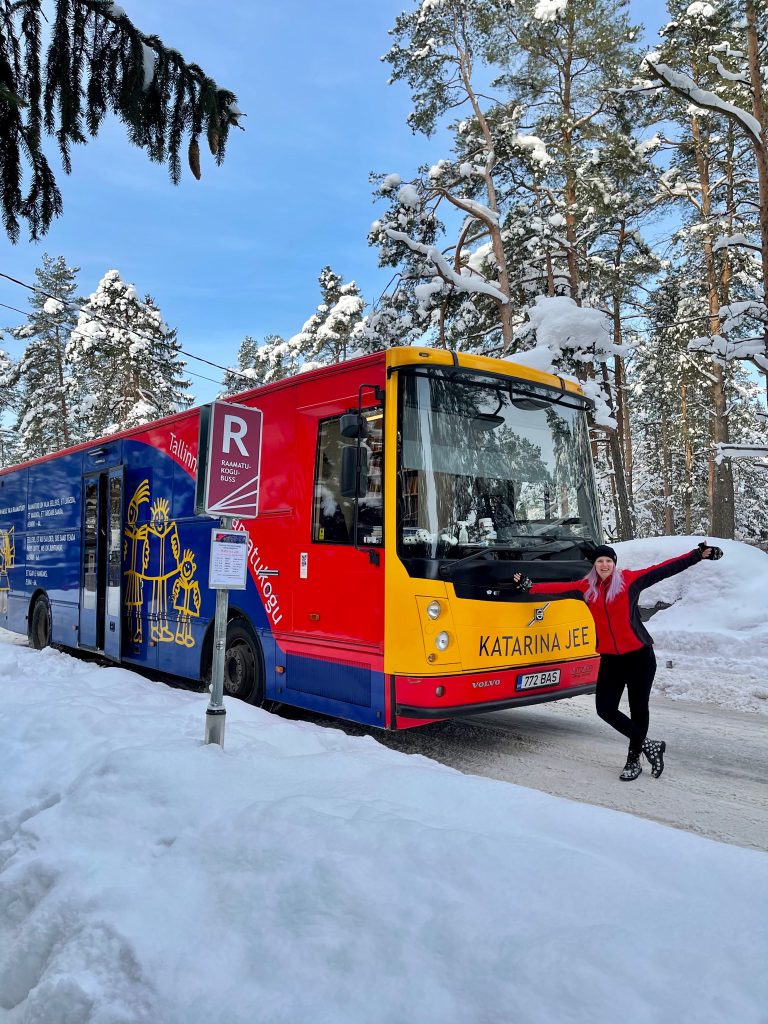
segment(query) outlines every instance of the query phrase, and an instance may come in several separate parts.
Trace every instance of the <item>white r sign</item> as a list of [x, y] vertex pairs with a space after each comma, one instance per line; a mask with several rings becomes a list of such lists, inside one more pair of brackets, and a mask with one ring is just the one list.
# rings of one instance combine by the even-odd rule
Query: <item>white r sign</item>
[[222, 450], [224, 454], [230, 454], [231, 441], [236, 444], [242, 456], [249, 458], [249, 453], [242, 440], [245, 436], [248, 430], [248, 425], [244, 419], [238, 416], [226, 414], [224, 418], [224, 428]]

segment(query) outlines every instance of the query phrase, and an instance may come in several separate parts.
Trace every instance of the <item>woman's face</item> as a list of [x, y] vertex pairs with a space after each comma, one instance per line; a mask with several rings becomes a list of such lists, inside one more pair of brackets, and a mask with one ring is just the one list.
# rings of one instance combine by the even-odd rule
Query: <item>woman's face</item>
[[594, 566], [597, 573], [601, 580], [604, 580], [610, 577], [615, 568], [615, 564], [611, 558], [606, 556], [602, 556], [595, 560]]

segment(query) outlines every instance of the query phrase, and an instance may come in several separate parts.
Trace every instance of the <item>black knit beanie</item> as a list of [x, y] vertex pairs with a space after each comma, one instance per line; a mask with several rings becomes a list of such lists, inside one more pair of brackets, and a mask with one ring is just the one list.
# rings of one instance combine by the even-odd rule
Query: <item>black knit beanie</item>
[[600, 545], [591, 551], [587, 556], [590, 562], [594, 564], [597, 559], [601, 557], [607, 557], [613, 560], [616, 564], [618, 560], [615, 550], [611, 547], [606, 545]]

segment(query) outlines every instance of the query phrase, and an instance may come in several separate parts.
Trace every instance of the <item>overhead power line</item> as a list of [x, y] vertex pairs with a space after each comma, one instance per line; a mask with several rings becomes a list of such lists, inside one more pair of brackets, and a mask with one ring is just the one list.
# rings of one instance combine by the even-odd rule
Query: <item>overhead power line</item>
[[[100, 323], [118, 330], [125, 330], [126, 326], [81, 306], [73, 300], [65, 299], [47, 292], [38, 286], [26, 282], [0, 271], [0, 277], [5, 279], [16, 285], [64, 305], [71, 309], [83, 314]], [[189, 352], [184, 349], [162, 341], [133, 328], [129, 328], [134, 335], [155, 345], [167, 348], [173, 352], [231, 374], [248, 382], [252, 388], [254, 379], [235, 370]], [[17, 311], [28, 317], [28, 312]]]
[[[222, 386], [222, 382], [216, 379], [205, 376], [190, 370], [185, 367], [184, 373], [216, 384]], [[20, 314], [24, 316], [29, 316], [28, 312], [8, 304], [0, 302], [0, 308], [4, 308]], [[58, 322], [49, 318], [44, 314], [36, 314], [40, 319], [54, 327], [59, 326]], [[118, 349], [108, 343], [101, 342], [101, 348], [110, 353], [117, 353]]]

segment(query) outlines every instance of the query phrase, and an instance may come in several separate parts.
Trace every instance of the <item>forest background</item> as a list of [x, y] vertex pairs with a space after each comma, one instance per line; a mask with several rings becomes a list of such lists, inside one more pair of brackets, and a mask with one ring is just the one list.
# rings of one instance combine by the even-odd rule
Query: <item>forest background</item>
[[[372, 294], [363, 295], [351, 248], [342, 271], [320, 255], [317, 306], [300, 310], [290, 288], [284, 290], [292, 331], [241, 333], [236, 364], [226, 367], [221, 345], [195, 348], [166, 323], [157, 302], [118, 272], [119, 246], [84, 295], [76, 267], [61, 256], [41, 254], [43, 229], [23, 223], [36, 236], [34, 280], [13, 258], [24, 242], [3, 251], [5, 281], [15, 286], [16, 325], [8, 328], [0, 360], [1, 462], [10, 464], [186, 407], [193, 402], [191, 376], [206, 377], [212, 393], [236, 394], [255, 384], [393, 344], [428, 344], [505, 357], [575, 376], [596, 402], [593, 439], [607, 533], [617, 539], [669, 533], [702, 533], [768, 543], [766, 388], [768, 357], [768, 158], [765, 104], [768, 5], [760, 1], [668, 3], [668, 19], [651, 51], [629, 4], [594, 0], [422, 0], [396, 15], [379, 43], [391, 85], [408, 99], [398, 166], [380, 165], [369, 177], [376, 218], [366, 239], [382, 271]], [[189, 309], [216, 306], [205, 287], [217, 274], [206, 258], [224, 233], [237, 251], [231, 219], [211, 239], [199, 237], [199, 279], [189, 282]], [[305, 266], [307, 256], [278, 231], [269, 234], [267, 260]], [[271, 111], [261, 105], [243, 137], [230, 140], [230, 154], [250, 139], [258, 152], [260, 128]], [[361, 112], [351, 113], [344, 135], [357, 163], [369, 156], [354, 139]], [[320, 121], [311, 143], [320, 150], [325, 130], [336, 146], [340, 129]], [[326, 214], [328, 243], [345, 216], [341, 203]], [[229, 200], [259, 206], [270, 199], [247, 190]], [[192, 145], [186, 159], [195, 178], [201, 169]], [[201, 188], [228, 172], [206, 168]], [[79, 211], [84, 234], [99, 229]], [[369, 162], [386, 159], [377, 145]], [[142, 275], [142, 290], [156, 287]]]

